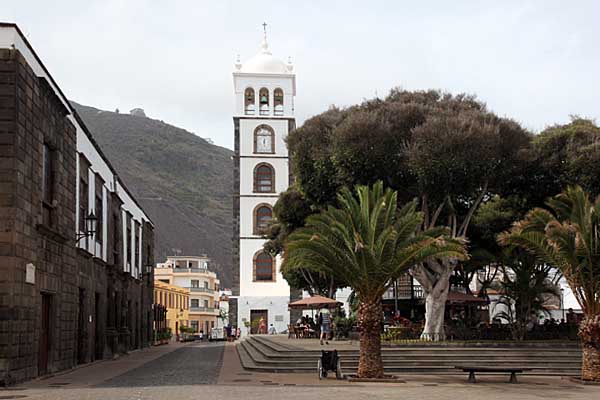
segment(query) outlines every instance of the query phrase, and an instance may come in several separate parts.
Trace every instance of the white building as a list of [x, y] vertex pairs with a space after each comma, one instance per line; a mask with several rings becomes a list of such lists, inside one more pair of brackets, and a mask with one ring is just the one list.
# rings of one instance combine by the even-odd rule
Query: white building
[[290, 299], [290, 289], [280, 272], [281, 260], [262, 251], [264, 241], [262, 234], [272, 218], [274, 205], [280, 193], [288, 188], [290, 181], [288, 155], [285, 139], [289, 132], [295, 128], [294, 107], [294, 97], [296, 93], [295, 76], [291, 63], [285, 63], [271, 54], [265, 35], [260, 50], [256, 55], [244, 63], [236, 62], [233, 77], [236, 103], [234, 118], [235, 149], [234, 202], [234, 254], [239, 264], [239, 275], [233, 289], [237, 302], [237, 324], [245, 335], [244, 326], [263, 317], [269, 325], [273, 324], [278, 332], [286, 331], [290, 320], [288, 306]]
[[225, 327], [230, 324], [229, 317], [229, 299], [233, 292], [229, 289], [222, 289], [219, 293], [219, 312], [221, 317], [217, 319], [217, 323], [216, 327], [221, 328]]

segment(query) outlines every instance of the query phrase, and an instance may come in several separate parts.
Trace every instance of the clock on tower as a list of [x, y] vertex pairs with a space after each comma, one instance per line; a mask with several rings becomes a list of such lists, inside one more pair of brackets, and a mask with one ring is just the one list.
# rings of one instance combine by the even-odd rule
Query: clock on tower
[[272, 129], [264, 125], [257, 127], [255, 134], [255, 153], [274, 153], [274, 147], [273, 138], [274, 134]]

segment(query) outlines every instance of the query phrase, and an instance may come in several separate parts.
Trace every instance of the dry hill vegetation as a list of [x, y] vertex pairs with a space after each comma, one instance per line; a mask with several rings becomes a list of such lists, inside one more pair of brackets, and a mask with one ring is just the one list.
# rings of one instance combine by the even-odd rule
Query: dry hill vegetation
[[223, 287], [230, 287], [232, 275], [231, 243], [232, 229], [232, 151], [212, 144], [190, 132], [151, 118], [100, 110], [72, 102], [105, 154], [109, 159], [119, 175], [155, 224], [156, 241], [155, 260], [162, 263], [166, 256], [176, 254], [189, 255], [208, 254], [215, 262], [213, 269], [218, 273]]

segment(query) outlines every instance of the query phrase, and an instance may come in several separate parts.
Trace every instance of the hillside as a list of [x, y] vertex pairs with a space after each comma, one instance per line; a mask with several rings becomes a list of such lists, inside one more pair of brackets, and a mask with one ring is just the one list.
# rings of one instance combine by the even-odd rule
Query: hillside
[[188, 255], [208, 254], [215, 262], [213, 269], [217, 272], [223, 287], [230, 287], [232, 275], [231, 244], [232, 224], [232, 151], [209, 143], [203, 139], [187, 131], [154, 119], [100, 110], [72, 102], [119, 175], [155, 224], [155, 260], [162, 263], [166, 256], [175, 254]]

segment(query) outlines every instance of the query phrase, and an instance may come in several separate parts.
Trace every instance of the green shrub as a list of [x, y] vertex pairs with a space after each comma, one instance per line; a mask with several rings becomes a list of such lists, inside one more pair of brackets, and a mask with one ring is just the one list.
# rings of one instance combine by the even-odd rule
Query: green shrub
[[382, 341], [392, 342], [396, 341], [409, 340], [416, 340], [420, 339], [420, 335], [423, 328], [419, 325], [412, 325], [410, 326], [389, 328], [387, 332], [383, 333], [381, 336]]
[[357, 320], [353, 317], [346, 318], [344, 317], [336, 317], [334, 320], [334, 334], [336, 338], [347, 338]]

